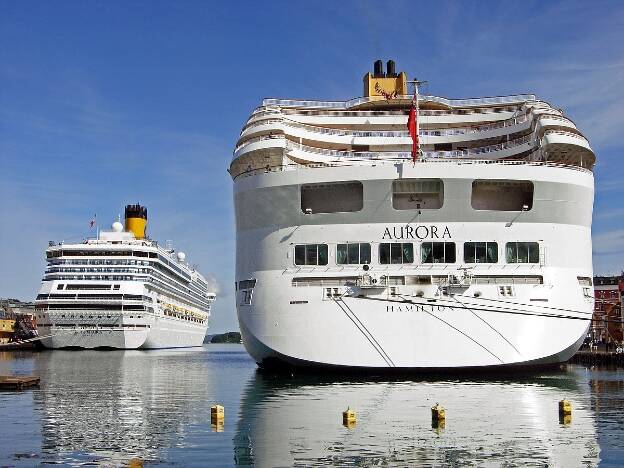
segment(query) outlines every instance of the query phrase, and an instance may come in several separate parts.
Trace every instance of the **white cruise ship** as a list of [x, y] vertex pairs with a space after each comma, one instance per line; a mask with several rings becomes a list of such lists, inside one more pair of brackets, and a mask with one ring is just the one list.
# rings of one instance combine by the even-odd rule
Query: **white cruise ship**
[[43, 345], [48, 348], [76, 347], [81, 348], [116, 348], [125, 349], [146, 348], [150, 349], [201, 346], [207, 330], [211, 304], [216, 299], [206, 280], [197, 270], [186, 263], [184, 253], [160, 246], [157, 242], [146, 238], [147, 209], [140, 205], [128, 205], [125, 209], [125, 226], [118, 222], [113, 223], [111, 232], [100, 232], [97, 238], [74, 244], [55, 244], [51, 242], [46, 254], [48, 264], [36, 302], [37, 329]]
[[458, 100], [418, 93], [419, 81], [408, 81], [405, 73], [395, 73], [394, 62], [375, 62], [374, 73], [364, 75], [364, 97], [345, 101], [265, 99], [244, 124], [229, 170], [234, 183], [237, 238], [236, 279], [238, 317], [245, 347], [260, 366], [324, 366], [387, 369], [448, 369], [551, 365], [569, 360], [584, 339], [593, 311], [591, 226], [594, 186], [592, 169], [596, 158], [587, 140], [564, 113], [531, 94]]

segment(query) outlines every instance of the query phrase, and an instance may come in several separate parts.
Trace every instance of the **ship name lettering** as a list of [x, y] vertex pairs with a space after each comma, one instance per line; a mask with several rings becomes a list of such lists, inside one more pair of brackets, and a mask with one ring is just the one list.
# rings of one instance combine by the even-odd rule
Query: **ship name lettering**
[[408, 225], [404, 226], [396, 227], [386, 227], [381, 240], [393, 240], [416, 239], [421, 240], [428, 239], [451, 239], [452, 237], [448, 226], [445, 226], [440, 236], [437, 226], [433, 226], [419, 225], [415, 227]]
[[444, 312], [445, 308], [444, 306], [436, 305], [426, 306], [429, 308], [426, 310], [425, 305], [415, 304], [405, 305], [407, 304], [395, 305], [386, 304], [386, 312]]
[[419, 305], [415, 304], [413, 305], [386, 305], [386, 312], [424, 312], [425, 310], [423, 305]]

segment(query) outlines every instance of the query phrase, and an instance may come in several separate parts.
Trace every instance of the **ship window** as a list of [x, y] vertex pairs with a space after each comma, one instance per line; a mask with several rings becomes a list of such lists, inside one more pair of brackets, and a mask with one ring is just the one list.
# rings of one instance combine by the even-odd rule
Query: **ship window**
[[301, 186], [301, 211], [306, 214], [344, 212], [354, 212], [362, 210], [363, 206], [363, 186], [361, 182], [357, 181], [351, 181], [347, 182], [337, 182], [318, 184], [307, 184]]
[[424, 242], [421, 246], [421, 259], [422, 263], [455, 263], [456, 259], [455, 242]]
[[369, 243], [349, 243], [347, 244], [338, 244], [336, 254], [336, 264], [369, 264], [371, 260], [371, 247]]
[[508, 242], [506, 245], [506, 259], [507, 263], [539, 263], [539, 244], [536, 242]]
[[393, 208], [397, 210], [428, 209], [438, 209], [442, 207], [444, 196], [444, 186], [442, 180], [438, 179], [400, 179], [393, 181], [392, 188], [393, 193], [392, 200]]
[[380, 264], [392, 264], [413, 263], [414, 259], [413, 250], [413, 243], [379, 243], [379, 260]]
[[245, 290], [241, 291], [241, 298], [240, 305], [250, 305], [252, 300], [253, 294], [253, 290]]
[[472, 189], [471, 204], [473, 209], [478, 210], [517, 211], [526, 211], [532, 209], [534, 188], [532, 182], [528, 181], [512, 180], [475, 180], [472, 184]]
[[305, 245], [295, 245], [295, 265], [327, 265], [328, 261], [328, 248], [326, 244], [309, 244]]
[[238, 289], [240, 290], [245, 289], [252, 289], [255, 287], [256, 283], [256, 279], [250, 279], [246, 280], [241, 280], [239, 283]]
[[64, 284], [58, 284], [57, 287], [58, 290], [62, 290], [64, 288]]
[[464, 263], [498, 263], [498, 247], [496, 242], [466, 242], [464, 245]]

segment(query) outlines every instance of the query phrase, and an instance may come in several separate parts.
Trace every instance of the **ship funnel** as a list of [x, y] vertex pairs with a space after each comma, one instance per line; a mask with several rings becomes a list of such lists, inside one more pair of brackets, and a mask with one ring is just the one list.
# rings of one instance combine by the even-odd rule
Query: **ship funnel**
[[363, 97], [375, 98], [372, 100], [382, 100], [389, 101], [407, 95], [407, 75], [403, 72], [397, 73], [394, 60], [387, 60], [387, 73], [384, 73], [384, 64], [382, 60], [376, 60], [374, 63], [374, 73], [366, 73], [363, 78], [364, 90]]
[[136, 239], [145, 239], [147, 219], [147, 208], [139, 204], [135, 205], [127, 205], [125, 208], [125, 231], [133, 233]]
[[396, 78], [397, 75], [395, 69], [395, 62], [392, 60], [388, 60], [387, 63], [387, 69], [386, 76], [390, 78]]
[[383, 61], [382, 60], [378, 60], [374, 62], [374, 72], [373, 77], [378, 78], [384, 77], [383, 65]]

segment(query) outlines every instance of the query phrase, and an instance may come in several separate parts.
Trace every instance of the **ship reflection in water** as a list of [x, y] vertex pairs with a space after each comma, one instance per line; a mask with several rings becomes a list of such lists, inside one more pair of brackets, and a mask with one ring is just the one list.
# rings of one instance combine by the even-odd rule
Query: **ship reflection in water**
[[[404, 466], [439, 465], [528, 464], [573, 466], [598, 464], [600, 452], [593, 413], [580, 394], [575, 381], [565, 374], [545, 378], [514, 382], [506, 381], [433, 381], [319, 382], [304, 378], [276, 379], [258, 373], [253, 377], [244, 393], [241, 412], [245, 417], [239, 423], [235, 439], [237, 463], [242, 466], [319, 466], [390, 465]], [[574, 414], [569, 424], [559, 423], [558, 402], [564, 396], [573, 402]], [[432, 426], [431, 408], [437, 401], [446, 408], [446, 423], [443, 428]], [[357, 411], [357, 421], [352, 430], [342, 426], [341, 414], [348, 406]]]
[[142, 351], [115, 351], [105, 352], [75, 351], [71, 352], [57, 351], [41, 353], [34, 371], [37, 375], [44, 372], [52, 375], [45, 392], [35, 394], [35, 404], [42, 407], [42, 449], [64, 453], [96, 453], [105, 460], [125, 462], [133, 455], [157, 461], [160, 448], [175, 444], [185, 426], [206, 420], [203, 405], [197, 405], [209, 392], [210, 370], [200, 353], [186, 350], [169, 350], [149, 353]]
[[[127, 351], [61, 351], [0, 353], [0, 374], [38, 374], [42, 380], [41, 388], [20, 393], [0, 392], [0, 414], [3, 442], [0, 446], [0, 465], [31, 466], [40, 464], [118, 466], [126, 464], [132, 458], [140, 458], [148, 466], [361, 466], [482, 465], [617, 466], [622, 459], [624, 389], [621, 371], [599, 371], [571, 365], [568, 370], [527, 378], [435, 380], [361, 380], [335, 377], [281, 376], [258, 372], [241, 345], [208, 345], [194, 350]], [[210, 424], [210, 406], [218, 402], [225, 406], [225, 423], [218, 433]], [[437, 401], [446, 408], [445, 428], [432, 428], [431, 408]], [[564, 425], [559, 421], [558, 401], [566, 397], [573, 405], [572, 421]], [[342, 425], [342, 412], [349, 406], [357, 412], [357, 422], [351, 429]]]

